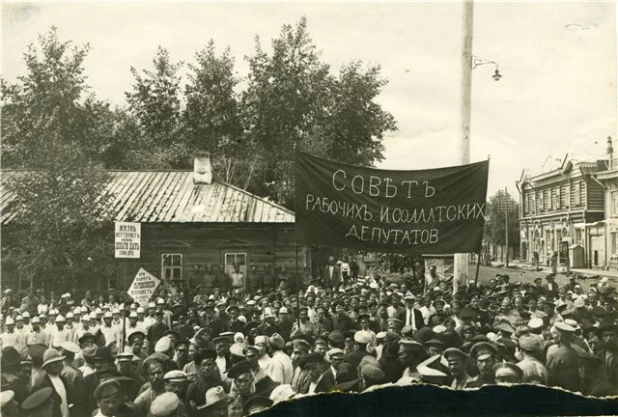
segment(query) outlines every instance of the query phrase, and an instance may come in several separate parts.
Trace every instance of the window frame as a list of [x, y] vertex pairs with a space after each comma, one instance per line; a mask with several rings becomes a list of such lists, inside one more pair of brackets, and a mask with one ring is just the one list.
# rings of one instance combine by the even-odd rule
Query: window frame
[[[183, 281], [184, 258], [182, 253], [173, 252], [165, 253], [161, 253], [161, 280], [165, 282], [169, 282], [174, 281], [174, 270], [178, 269], [180, 272], [180, 277], [176, 280]], [[164, 260], [166, 256], [171, 256], [171, 265], [165, 265]], [[180, 261], [179, 265], [174, 265], [174, 259], [175, 255], [180, 257]], [[171, 272], [170, 277], [172, 278], [167, 279], [165, 271], [170, 270]]]

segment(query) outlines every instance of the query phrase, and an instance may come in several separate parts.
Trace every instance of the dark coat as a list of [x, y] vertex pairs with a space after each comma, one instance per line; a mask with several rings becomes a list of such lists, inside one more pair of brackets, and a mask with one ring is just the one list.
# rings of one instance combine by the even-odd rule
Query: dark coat
[[[423, 327], [425, 327], [425, 323], [421, 312], [417, 309], [413, 308], [412, 310], [415, 318], [415, 322], [417, 329], [417, 330]], [[403, 323], [403, 327], [407, 325], [406, 321], [407, 309], [404, 308], [403, 311], [399, 312], [398, 314], [398, 318]]]
[[[55, 387], [50, 378], [47, 374], [31, 389], [31, 394], [43, 388], [49, 387], [53, 389], [53, 393], [51, 398], [52, 404], [52, 413], [50, 417], [62, 417], [61, 405], [62, 401], [60, 395], [55, 389]], [[72, 399], [69, 394], [70, 390], [68, 382], [59, 374], [59, 377], [63, 383], [67, 394], [67, 400], [68, 404], [72, 404]]]
[[331, 369], [328, 369], [322, 376], [315, 389], [315, 393], [325, 393], [330, 392], [332, 388], [336, 385], [335, 377]]
[[350, 364], [355, 370], [360, 364], [360, 363], [365, 356], [369, 356], [370, 354], [365, 350], [354, 350], [354, 351], [347, 353], [344, 358], [344, 361]]
[[325, 287], [330, 288], [335, 287], [341, 284], [342, 280], [341, 272], [338, 266], [334, 265], [332, 275], [330, 274], [329, 265], [327, 265], [324, 270], [322, 278]]

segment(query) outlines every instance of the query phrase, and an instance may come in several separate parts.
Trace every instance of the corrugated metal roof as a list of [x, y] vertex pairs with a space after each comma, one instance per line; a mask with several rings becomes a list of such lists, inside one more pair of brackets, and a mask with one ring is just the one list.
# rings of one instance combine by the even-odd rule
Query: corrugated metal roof
[[[214, 179], [211, 184], [193, 184], [193, 171], [111, 171], [107, 189], [114, 200], [113, 207], [118, 221], [130, 221], [148, 223], [292, 223], [295, 219], [294, 213], [290, 210], [233, 186]], [[16, 215], [15, 208], [10, 206], [15, 196], [3, 185], [0, 190], [0, 217], [2, 226], [14, 221]], [[1, 181], [4, 184], [17, 176], [21, 171], [3, 170]]]

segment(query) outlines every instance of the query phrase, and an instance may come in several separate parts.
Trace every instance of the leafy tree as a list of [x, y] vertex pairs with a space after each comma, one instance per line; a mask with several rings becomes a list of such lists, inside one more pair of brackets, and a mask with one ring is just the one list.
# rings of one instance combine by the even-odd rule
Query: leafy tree
[[95, 98], [86, 82], [83, 64], [89, 50], [89, 45], [73, 47], [70, 42], [59, 42], [56, 28], [52, 27], [45, 36], [39, 36], [39, 45], [30, 44], [24, 54], [24, 59], [27, 69], [26, 75], [18, 78], [17, 83], [9, 83], [3, 80], [1, 84], [2, 102], [2, 164], [4, 168], [30, 168], [60, 145], [72, 146], [81, 149], [86, 157], [94, 158], [106, 151], [110, 141], [109, 131], [105, 126], [110, 114], [109, 105]]
[[278, 38], [272, 40], [272, 54], [264, 53], [258, 37], [254, 56], [248, 58], [250, 69], [247, 88], [242, 97], [243, 120], [246, 134], [253, 138], [259, 146], [259, 152], [255, 152], [255, 158], [261, 161], [259, 180], [251, 184], [250, 189], [257, 194], [270, 196], [280, 203], [292, 206], [294, 185], [294, 152], [299, 150], [345, 162], [370, 166], [382, 158], [382, 141], [385, 132], [397, 129], [392, 115], [384, 110], [374, 100], [387, 82], [379, 77], [379, 67], [370, 67], [363, 71], [361, 62], [354, 62], [343, 67], [338, 77], [332, 76], [329, 66], [321, 62], [321, 55], [309, 35], [306, 18], [302, 18], [296, 26], [284, 25]]
[[136, 168], [187, 168], [191, 166], [191, 161], [188, 155], [189, 151], [184, 145], [182, 136], [181, 113], [181, 77], [177, 74], [183, 63], [171, 63], [169, 52], [160, 46], [153, 61], [154, 70], [145, 70], [139, 71], [131, 66], [131, 70], [134, 80], [131, 91], [125, 93], [127, 100], [130, 119], [124, 121], [137, 128], [139, 135], [129, 152]]
[[383, 141], [385, 132], [395, 131], [397, 127], [393, 116], [374, 101], [388, 82], [380, 77], [380, 66], [370, 66], [363, 71], [361, 61], [354, 61], [341, 69], [338, 79], [334, 82], [332, 105], [329, 115], [325, 134], [330, 137], [329, 142], [331, 146], [328, 157], [338, 161], [357, 165], [372, 166], [377, 161], [383, 160]]
[[508, 228], [509, 246], [515, 248], [519, 246], [520, 239], [519, 230], [519, 209], [518, 202], [512, 198], [510, 194], [506, 194], [504, 190], [500, 190], [490, 198], [488, 203], [484, 234], [485, 238], [489, 243], [503, 247], [506, 243], [506, 224], [505, 220], [508, 214]]
[[15, 197], [9, 211], [18, 213], [12, 224], [4, 230], [3, 250], [9, 251], [21, 275], [39, 285], [42, 280], [51, 280], [60, 287], [114, 274], [112, 213], [109, 199], [103, 197], [108, 176], [95, 157], [105, 151], [108, 135], [104, 121], [108, 120], [110, 108], [87, 93], [89, 89], [85, 81], [83, 63], [88, 51], [88, 46], [70, 48], [70, 42], [60, 43], [55, 28], [51, 28], [47, 35], [39, 38], [39, 45], [30, 45], [24, 56], [27, 71], [15, 84], [3, 83], [2, 129], [6, 141], [3, 141], [3, 162], [10, 167], [27, 168], [4, 177], [2, 186], [11, 191]]
[[189, 64], [190, 72], [188, 76], [189, 80], [185, 90], [186, 106], [182, 116], [185, 134], [185, 144], [189, 150], [210, 150], [215, 172], [224, 173], [224, 181], [246, 188], [245, 181], [252, 174], [243, 169], [243, 164], [255, 147], [253, 141], [243, 135], [238, 98], [234, 90], [240, 81], [234, 74], [234, 60], [228, 48], [217, 58], [214, 41], [211, 40], [205, 48], [196, 54], [196, 64]]

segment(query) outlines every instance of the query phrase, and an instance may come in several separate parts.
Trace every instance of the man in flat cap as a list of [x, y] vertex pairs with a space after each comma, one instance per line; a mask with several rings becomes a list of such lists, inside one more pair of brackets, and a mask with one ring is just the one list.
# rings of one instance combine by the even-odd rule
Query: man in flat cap
[[488, 342], [478, 342], [471, 347], [470, 356], [476, 360], [476, 366], [479, 373], [477, 377], [475, 377], [475, 381], [468, 384], [468, 388], [479, 388], [485, 385], [491, 385], [495, 384], [493, 367], [497, 361], [496, 358], [498, 351], [494, 345]]
[[531, 384], [537, 384], [548, 385], [548, 372], [544, 365], [538, 358], [540, 350], [541, 340], [537, 335], [531, 334], [524, 334], [518, 338], [519, 349], [522, 356], [521, 361], [516, 364], [523, 371], [522, 379], [522, 383]]
[[117, 380], [111, 379], [103, 382], [98, 386], [94, 393], [94, 397], [98, 407], [94, 414], [94, 417], [116, 417], [129, 414], [126, 413], [122, 414], [120, 410], [122, 402], [121, 389], [122, 391], [121, 385]]
[[139, 395], [135, 400], [133, 404], [133, 410], [136, 417], [146, 417], [154, 400], [165, 392], [164, 369], [163, 363], [159, 360], [149, 356], [143, 363], [142, 365], [144, 373], [150, 384], [150, 387]]
[[175, 393], [170, 392], [166, 392], [154, 399], [147, 414], [148, 417], [185, 417], [187, 416], [185, 408], [183, 404]]
[[550, 385], [558, 387], [575, 392], [579, 391], [580, 385], [578, 366], [579, 355], [577, 350], [572, 345], [572, 339], [575, 332], [575, 329], [569, 325], [562, 322], [555, 322], [551, 329], [551, 334], [554, 341], [558, 346], [553, 355], [549, 356], [546, 365], [548, 372], [548, 381]]
[[311, 345], [306, 341], [302, 339], [297, 339], [292, 341], [293, 350], [291, 356], [292, 362], [295, 368], [292, 380], [292, 389], [296, 392], [306, 392], [310, 382], [308, 373], [302, 370], [300, 364], [305, 357], [311, 352]]
[[447, 348], [443, 355], [448, 362], [448, 367], [452, 377], [454, 378], [450, 388], [457, 389], [463, 389], [468, 388], [470, 383], [474, 382], [474, 378], [469, 375], [467, 370], [468, 360], [469, 358], [467, 354], [459, 349], [455, 348]]
[[399, 340], [398, 341], [399, 349], [398, 358], [400, 362], [405, 368], [401, 377], [397, 382], [397, 385], [407, 385], [420, 382], [421, 378], [417, 371], [417, 365], [427, 358], [426, 352], [423, 346], [415, 340], [411, 338], [404, 338]]

